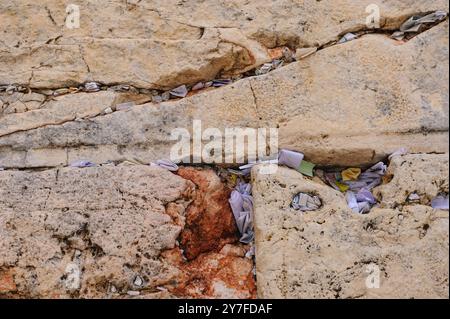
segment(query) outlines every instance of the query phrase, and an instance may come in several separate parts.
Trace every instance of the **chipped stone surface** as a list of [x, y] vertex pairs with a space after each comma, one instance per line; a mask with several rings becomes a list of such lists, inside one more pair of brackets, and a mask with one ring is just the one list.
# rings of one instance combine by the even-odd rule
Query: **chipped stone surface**
[[[256, 261], [258, 296], [262, 298], [448, 298], [449, 236], [448, 211], [434, 210], [429, 206], [419, 204], [411, 205], [406, 204], [401, 208], [382, 208], [389, 205], [390, 197], [385, 204], [383, 195], [382, 203], [366, 215], [355, 214], [347, 207], [344, 196], [331, 188], [311, 180], [293, 170], [280, 167], [275, 175], [261, 175], [256, 167], [253, 171], [253, 192], [255, 209]], [[412, 192], [422, 185], [427, 175], [426, 185], [430, 185], [445, 180], [444, 189], [448, 194], [448, 176], [438, 176], [437, 171], [448, 167], [448, 161], [440, 155], [409, 155], [394, 160], [389, 169], [395, 177], [391, 182], [377, 188], [383, 194], [389, 194], [397, 184], [396, 180], [403, 180], [401, 193], [405, 190]], [[322, 198], [323, 206], [319, 210], [302, 214], [290, 207], [292, 197], [299, 192], [315, 193]], [[374, 265], [379, 267], [380, 285], [378, 289], [370, 288], [370, 271]], [[418, 175], [418, 180], [409, 179], [412, 171]], [[399, 165], [403, 162], [407, 163], [408, 168]]]

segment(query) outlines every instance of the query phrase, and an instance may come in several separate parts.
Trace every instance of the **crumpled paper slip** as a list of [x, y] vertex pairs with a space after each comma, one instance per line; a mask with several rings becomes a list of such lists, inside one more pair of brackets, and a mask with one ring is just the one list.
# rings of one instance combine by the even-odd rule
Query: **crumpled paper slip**
[[407, 201], [410, 202], [416, 202], [420, 201], [420, 196], [416, 193], [412, 193], [408, 196]]
[[276, 69], [282, 67], [284, 65], [284, 61], [280, 60], [273, 60], [272, 63], [273, 69]]
[[341, 192], [346, 192], [349, 188], [349, 186], [340, 182], [341, 178], [340, 173], [324, 173], [323, 176], [324, 180], [332, 187], [337, 190]]
[[84, 90], [88, 92], [96, 92], [100, 90], [100, 85], [98, 83], [94, 82], [88, 82], [84, 84]]
[[154, 96], [152, 96], [152, 102], [155, 103], [159, 103], [163, 102], [163, 100], [162, 96], [158, 95]]
[[170, 95], [177, 97], [183, 98], [187, 96], [188, 92], [186, 85], [182, 85], [170, 91]]
[[251, 245], [250, 249], [246, 252], [245, 257], [249, 259], [252, 259], [253, 255], [254, 257], [256, 253], [256, 248], [254, 244], [249, 244]]
[[252, 167], [257, 164], [279, 164], [284, 165], [296, 170], [305, 175], [312, 177], [314, 176], [314, 172], [315, 164], [314, 164], [303, 159], [304, 155], [301, 153], [293, 151], [283, 149], [278, 152], [278, 159], [265, 160], [261, 160], [254, 162], [249, 163], [245, 165], [239, 167], [240, 171], [230, 169], [229, 171], [235, 174], [240, 175], [247, 176], [250, 172]]
[[344, 35], [338, 42], [338, 44], [340, 44], [348, 42], [354, 40], [358, 38], [358, 36], [352, 33], [348, 33]]
[[110, 114], [114, 112], [112, 108], [110, 107], [108, 107], [101, 112], [104, 114]]
[[366, 202], [372, 205], [376, 204], [376, 200], [373, 195], [369, 190], [362, 188], [356, 195], [356, 200], [359, 202]]
[[359, 208], [355, 194], [352, 192], [350, 191], [346, 193], [346, 200], [349, 207], [351, 209], [355, 212], [359, 213]]
[[449, 210], [449, 196], [443, 196], [441, 195], [436, 197], [432, 200], [431, 205], [434, 209]]
[[297, 170], [300, 166], [301, 162], [303, 161], [304, 155], [301, 153], [293, 151], [283, 149], [279, 151], [278, 158], [278, 163], [282, 165], [284, 165]]
[[346, 200], [349, 207], [355, 212], [362, 214], [369, 213], [370, 209], [377, 202], [371, 191], [375, 187], [382, 183], [382, 177], [386, 174], [387, 167], [383, 162], [379, 162], [363, 172], [362, 174], [360, 168], [352, 168], [342, 171], [341, 173], [337, 172], [332, 172], [328, 173], [322, 172], [319, 175], [322, 179], [326, 181], [330, 186], [339, 191], [346, 194]]
[[349, 190], [353, 191], [356, 193], [363, 189], [370, 191], [377, 186], [382, 183], [382, 178], [385, 174], [387, 167], [383, 162], [379, 162], [359, 175], [356, 180], [344, 180], [344, 170], [341, 175], [340, 173], [325, 173], [324, 176], [326, 182], [335, 189], [342, 192], [345, 192]]
[[161, 159], [163, 160], [157, 160], [156, 163], [152, 163], [149, 165], [154, 166], [158, 166], [160, 167], [168, 170], [174, 172], [178, 171], [179, 167], [175, 163], [171, 161], [166, 159]]
[[255, 71], [256, 76], [257, 75], [261, 75], [266, 74], [272, 70], [273, 66], [273, 64], [271, 63], [265, 63], [259, 68]]
[[345, 191], [349, 190], [349, 186], [338, 181], [336, 181], [333, 183], [337, 186], [337, 190], [341, 191], [342, 192], [347, 192]]
[[263, 64], [262, 66], [255, 70], [255, 75], [263, 75], [268, 73], [273, 70], [274, 70], [283, 66], [284, 62], [284, 61], [277, 59], [271, 62]]
[[221, 87], [229, 84], [232, 83], [232, 80], [228, 79], [217, 79], [212, 81], [212, 86], [217, 87]]
[[357, 192], [363, 188], [364, 188], [370, 191], [375, 187], [381, 184], [382, 178], [386, 174], [387, 166], [383, 162], [379, 162], [373, 166], [362, 173], [356, 181], [346, 181], [345, 184], [348, 185], [350, 190]]
[[118, 85], [112, 86], [107, 89], [108, 91], [121, 92], [127, 92], [136, 93], [136, 94], [140, 92], [144, 94], [151, 94], [151, 91], [146, 89], [138, 89], [130, 85], [124, 84], [120, 84]]
[[161, 98], [163, 102], [170, 100], [170, 92], [166, 91], [168, 92], [165, 92], [161, 94]]
[[408, 154], [408, 149], [404, 148], [401, 148], [397, 150], [391, 154], [388, 158], [389, 161], [391, 161], [394, 157], [399, 156], [405, 155]]
[[400, 31], [405, 32], [417, 32], [420, 30], [420, 26], [423, 24], [428, 23], [433, 23], [438, 22], [446, 18], [447, 14], [445, 11], [442, 11], [438, 10], [433, 13], [423, 16], [413, 16], [409, 18], [406, 22], [404, 22], [400, 28]]
[[438, 10], [433, 13], [423, 16], [413, 16], [403, 23], [399, 30], [400, 31], [395, 32], [391, 37], [397, 40], [403, 40], [407, 33], [417, 33], [421, 32], [422, 28], [429, 24], [433, 24], [439, 22], [443, 20], [447, 17], [447, 12]]
[[318, 209], [321, 207], [322, 203], [319, 197], [314, 195], [312, 196], [308, 194], [304, 193], [300, 193], [296, 195], [295, 195], [292, 201], [291, 205], [294, 209], [302, 211], [313, 211]]
[[247, 183], [240, 182], [232, 192], [230, 196], [229, 201], [236, 223], [238, 229], [241, 235], [240, 242], [247, 244], [253, 241], [254, 236], [253, 227], [253, 198], [251, 194], [251, 185]]
[[370, 204], [368, 202], [364, 201], [358, 201], [357, 197], [354, 192], [350, 191], [349, 190], [346, 194], [346, 198], [349, 208], [356, 213], [365, 214], [369, 212], [371, 208]]
[[89, 167], [93, 167], [98, 166], [94, 163], [86, 160], [80, 160], [73, 162], [68, 166], [73, 167], [82, 168]]
[[371, 192], [372, 189], [380, 184], [381, 184], [382, 178], [386, 172], [387, 166], [383, 162], [379, 162], [368, 169], [361, 174], [356, 181], [349, 181], [343, 182], [350, 187], [346, 194], [346, 198], [348, 205], [353, 211], [362, 214], [370, 213], [369, 212], [372, 206], [376, 204], [376, 200]]
[[[24, 87], [19, 85], [11, 84], [9, 85], [0, 85], [0, 92], [4, 91], [8, 94], [11, 95], [15, 92], [29, 92], [29, 88]], [[44, 90], [48, 93], [44, 93], [43, 91], [43, 94], [48, 95], [52, 95], [52, 91], [50, 90]]]
[[132, 90], [134, 91], [137, 90], [129, 85], [124, 84], [120, 84], [118, 85], [112, 86], [107, 89], [108, 91], [125, 92]]
[[349, 168], [341, 172], [342, 180], [345, 181], [356, 181], [361, 173], [361, 169], [359, 168]]

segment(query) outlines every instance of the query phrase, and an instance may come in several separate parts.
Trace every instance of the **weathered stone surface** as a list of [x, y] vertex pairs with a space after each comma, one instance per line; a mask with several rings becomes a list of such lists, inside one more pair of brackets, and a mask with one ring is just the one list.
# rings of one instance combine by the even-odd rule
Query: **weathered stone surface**
[[[257, 98], [259, 115], [265, 123], [275, 124], [273, 118], [280, 124], [280, 146], [300, 150], [309, 155], [312, 161], [323, 164], [354, 165], [376, 162], [401, 147], [406, 147], [412, 152], [446, 152], [448, 143], [448, 71], [448, 32], [448, 22], [422, 34], [402, 46], [381, 35], [368, 35], [358, 40], [328, 48], [287, 67], [284, 72], [276, 71], [272, 77], [253, 79], [252, 86]], [[277, 90], [269, 90], [273, 83], [277, 83]]]
[[[4, 64], [0, 65], [0, 73], [3, 78], [2, 83], [12, 83], [25, 84], [35, 88], [55, 88], [66, 87], [93, 80], [104, 84], [111, 85], [118, 83], [125, 83], [144, 88], [172, 88], [182, 83], [193, 84], [199, 81], [213, 78], [222, 71], [232, 72], [242, 66], [247, 67], [253, 65], [249, 54], [243, 49], [228, 43], [224, 43], [219, 39], [205, 39], [194, 41], [158, 41], [134, 39], [111, 40], [105, 39], [88, 41], [79, 45], [43, 45], [29, 53], [29, 49], [16, 49], [10, 54], [1, 53], [0, 57]], [[48, 56], [54, 57], [49, 61]], [[15, 70], [9, 69], [12, 65]], [[149, 51], [155, 54], [149, 55]], [[164, 61], [160, 60], [163, 55]]]
[[44, 95], [32, 92], [28, 93], [22, 93], [16, 92], [12, 94], [0, 94], [0, 117], [2, 115], [14, 113], [21, 113], [32, 110], [39, 109], [44, 103], [46, 98]]
[[87, 93], [74, 94], [58, 97], [44, 105], [42, 108], [23, 113], [10, 114], [0, 118], [0, 136], [7, 135], [16, 132], [29, 130], [50, 125], [60, 125], [66, 122], [70, 122], [75, 120], [97, 116], [108, 107], [112, 107], [116, 94], [112, 92], [100, 92], [95, 100]]
[[[178, 247], [178, 237], [184, 226], [185, 214], [190, 228], [189, 212], [198, 205], [198, 196], [204, 196], [210, 205], [215, 203], [217, 192], [201, 187], [194, 197], [194, 184], [163, 169], [141, 165], [113, 166], [78, 169], [68, 168], [38, 172], [22, 172], [12, 171], [0, 172], [0, 285], [0, 297], [91, 298], [156, 298], [183, 297], [250, 298], [255, 296], [255, 284], [252, 272], [253, 264], [251, 260], [219, 251], [224, 246], [213, 246], [219, 242], [230, 243], [237, 241], [232, 239], [231, 234], [215, 232], [189, 243], [200, 245], [199, 252], [204, 254], [188, 263]], [[212, 171], [205, 171], [205, 183], [214, 188], [219, 187]], [[225, 220], [234, 220], [228, 207], [219, 216]], [[210, 247], [204, 245], [198, 240], [211, 240]], [[218, 212], [212, 207], [205, 209], [202, 213]], [[205, 218], [202, 225], [211, 222], [211, 218]], [[217, 219], [214, 226], [222, 227]], [[193, 251], [198, 255], [197, 248], [193, 247]], [[193, 174], [201, 177], [202, 173]]]
[[253, 274], [253, 263], [250, 259], [214, 252], [203, 254], [191, 262], [187, 263], [183, 262], [179, 257], [180, 251], [177, 249], [165, 253], [166, 258], [174, 265], [183, 271], [183, 279], [178, 281], [175, 285], [168, 286], [169, 291], [176, 295], [189, 296], [196, 298], [215, 298], [226, 299], [230, 298], [249, 299], [256, 297], [256, 286]]
[[[191, 1], [181, 3], [177, 1], [125, 2], [117, 0], [87, 1], [80, 5], [80, 28], [70, 29], [65, 27], [67, 2], [46, 0], [34, 1], [7, 0], [2, 2], [0, 9], [0, 26], [6, 36], [1, 40], [0, 67], [1, 84], [17, 83], [39, 88], [51, 87], [56, 88], [92, 80], [107, 84], [127, 83], [142, 87], [173, 87], [184, 83], [210, 79], [222, 72], [241, 72], [267, 61], [268, 55], [264, 49], [287, 44], [293, 47], [318, 46], [337, 39], [343, 32], [366, 29], [366, 7], [372, 2], [363, 0], [356, 1], [344, 0], [330, 2], [280, 0], [275, 2], [249, 3], [241, 0], [231, 1], [220, 1], [215, 3]], [[447, 10], [449, 5], [443, 0], [436, 0], [431, 4], [411, 0], [400, 3], [393, 1], [381, 4], [381, 28], [390, 29], [398, 27], [405, 18], [415, 13], [440, 9]]]
[[[2, 22], [6, 24], [15, 18], [14, 15], [35, 17], [32, 23], [46, 31], [39, 35], [34, 31], [22, 30], [28, 26], [19, 25], [4, 27], [9, 31], [8, 36], [2, 44], [5, 49], [0, 56], [0, 73], [2, 77], [2, 84], [21, 84], [36, 88], [54, 88], [65, 87], [93, 80], [106, 84], [126, 83], [143, 88], [172, 88], [181, 84], [194, 84], [199, 81], [211, 79], [221, 72], [230, 73], [241, 72], [258, 64], [268, 61], [268, 53], [258, 42], [249, 40], [237, 30], [230, 38], [230, 31], [223, 31], [219, 28], [205, 30], [200, 27], [191, 26], [162, 18], [153, 9], [140, 6], [131, 6], [119, 1], [92, 1], [80, 6], [80, 28], [71, 30], [65, 27], [66, 5], [65, 1], [42, 1], [41, 5], [31, 2], [17, 6], [16, 1], [10, 1], [2, 5]], [[20, 34], [28, 43], [16, 42], [15, 34]], [[118, 12], [123, 12], [118, 22], [111, 24]], [[241, 38], [246, 39], [244, 46], [240, 46]]]
[[[269, 47], [291, 43], [305, 44], [326, 43], [336, 39], [339, 34], [364, 28], [367, 15], [366, 7], [373, 2], [363, 0], [311, 1], [300, 2], [289, 0], [254, 3], [240, 0], [208, 2], [204, 1], [185, 1], [181, 3], [177, 0], [139, 1], [130, 0], [124, 3], [118, 0], [84, 1], [80, 6], [80, 28], [72, 29], [63, 27], [67, 16], [66, 9], [67, 3], [63, 1], [41, 0], [37, 1], [25, 1], [9, 0], [1, 3], [1, 28], [6, 31], [2, 45], [24, 47], [50, 42], [69, 43], [75, 39], [86, 37], [119, 39], [123, 38], [181, 40], [195, 40], [202, 37], [203, 29], [241, 29], [245, 35], [263, 43]], [[426, 3], [415, 0], [401, 1], [388, 1], [379, 3], [381, 16], [381, 27], [388, 29], [397, 28], [408, 17], [418, 12], [448, 9], [448, 3], [443, 0], [436, 0]], [[33, 16], [33, 19], [21, 20], [21, 16], [28, 17]]]
[[[448, 193], [448, 176], [437, 176], [441, 170], [448, 169], [448, 153], [445, 159], [443, 155], [410, 155], [396, 158], [389, 169], [394, 176], [391, 182], [377, 188], [383, 196], [379, 207], [374, 207], [368, 215], [355, 214], [347, 206], [343, 195], [330, 187], [310, 180], [293, 170], [280, 167], [276, 175], [262, 175], [256, 167], [253, 171], [253, 192], [255, 208], [256, 261], [258, 296], [264, 298], [448, 298], [449, 232], [448, 225], [448, 211], [433, 210], [430, 206], [419, 204], [405, 204], [401, 207], [393, 208], [391, 204], [392, 192], [398, 190], [398, 181], [402, 181], [400, 193], [429, 188], [434, 184], [445, 185], [441, 191]], [[299, 192], [308, 192], [316, 194], [322, 199], [323, 205], [319, 210], [301, 214], [290, 207], [293, 196]], [[369, 275], [368, 270], [375, 264], [380, 271], [380, 287], [371, 289], [366, 286]], [[411, 173], [418, 178], [412, 179]]]
[[[323, 184], [283, 168], [273, 176], [253, 175], [256, 216], [258, 295], [262, 297], [368, 298], [373, 297], [448, 297], [448, 212], [430, 209], [430, 200], [439, 193], [448, 193], [448, 155], [435, 155], [448, 151], [448, 20], [439, 24], [408, 41], [394, 41], [388, 36], [413, 14], [449, 9], [448, 1], [389, 0], [378, 3], [381, 12], [380, 29], [367, 33], [367, 7], [373, 0], [277, 0], [271, 1], [87, 0], [80, 4], [80, 28], [66, 28], [66, 0], [5, 0], [0, 3], [0, 267], [0, 297], [101, 298], [255, 298], [256, 290], [252, 259], [244, 258], [250, 246], [237, 244], [236, 229], [227, 200], [230, 191], [211, 169], [181, 168], [178, 176], [154, 167], [118, 165], [123, 161], [145, 164], [170, 156], [173, 129], [182, 127], [192, 133], [193, 120], [201, 120], [202, 129], [217, 128], [224, 136], [226, 128], [279, 128], [279, 147], [302, 151], [310, 161], [327, 166], [370, 165], [403, 146], [416, 154], [393, 158], [384, 184], [374, 191], [381, 203], [366, 216], [355, 215], [348, 209], [343, 196]], [[189, 93], [187, 98], [160, 103], [149, 103], [159, 91], [221, 78], [244, 78], [222, 88], [209, 88]], [[325, 203], [320, 210], [302, 215], [288, 207], [293, 195], [301, 190], [317, 193]], [[281, 57], [286, 47], [302, 59], [260, 76], [253, 76], [255, 67]], [[366, 289], [367, 267], [376, 263], [381, 269], [381, 289]], [[81, 159], [110, 165], [86, 169], [60, 168]], [[94, 93], [77, 92], [82, 82], [99, 81], [102, 91]], [[335, 43], [347, 32], [357, 32], [359, 39], [340, 45]], [[118, 85], [134, 86], [126, 93], [107, 88]], [[117, 110], [117, 104], [133, 102], [129, 110]], [[413, 203], [406, 199], [413, 192], [421, 198]], [[318, 50], [305, 57], [312, 47]]]
[[448, 193], [449, 187], [449, 158], [448, 154], [434, 155], [436, 154], [412, 154], [404, 156], [398, 156], [393, 158], [386, 174], [388, 179], [392, 179], [388, 184], [378, 187], [375, 194], [378, 198], [382, 200], [381, 205], [384, 208], [394, 208], [401, 207], [408, 204], [408, 198], [413, 192], [420, 197], [419, 204], [431, 206], [431, 201], [438, 195]]
[[[263, 76], [244, 79], [226, 87], [194, 95], [185, 99], [158, 104], [147, 104], [135, 107], [127, 112], [117, 112], [85, 121], [73, 122], [12, 134], [0, 138], [0, 167], [34, 167], [59, 165], [61, 160], [32, 161], [32, 154], [39, 150], [51, 149], [55, 152], [67, 153], [68, 162], [86, 157], [99, 162], [111, 160], [138, 159], [143, 162], [170, 157], [170, 148], [176, 143], [169, 139], [174, 128], [185, 128], [192, 131], [192, 119], [201, 120], [203, 129], [210, 127], [219, 128], [223, 133], [226, 127], [279, 127], [279, 146], [303, 151], [314, 162], [326, 165], [358, 165], [378, 161], [400, 147], [406, 147], [412, 152], [446, 152], [448, 140], [448, 23], [446, 22], [401, 45], [383, 35], [367, 35], [355, 41], [326, 48], [307, 58]], [[101, 98], [100, 93], [92, 93], [92, 103]]]
[[[176, 271], [159, 258], [160, 251], [174, 249], [181, 227], [172, 223], [172, 218], [165, 213], [165, 205], [177, 201], [186, 206], [190, 200], [184, 195], [193, 184], [161, 169], [144, 166], [109, 167], [82, 169], [64, 169], [39, 172], [0, 172], [0, 244], [1, 248], [0, 267], [2, 273], [12, 273], [16, 287], [15, 296], [32, 297], [102, 297], [107, 296], [110, 284], [115, 286], [119, 292], [126, 294], [128, 290], [151, 289], [165, 284], [175, 276]], [[133, 287], [135, 276], [141, 276], [144, 282], [141, 287]]]

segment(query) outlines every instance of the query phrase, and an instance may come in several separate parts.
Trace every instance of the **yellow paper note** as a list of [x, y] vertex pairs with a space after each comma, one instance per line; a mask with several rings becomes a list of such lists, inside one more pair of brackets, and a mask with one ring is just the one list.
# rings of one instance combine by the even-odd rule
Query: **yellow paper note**
[[339, 188], [341, 192], [346, 192], [349, 188], [349, 186], [344, 184], [337, 181], [336, 180], [335, 185]]

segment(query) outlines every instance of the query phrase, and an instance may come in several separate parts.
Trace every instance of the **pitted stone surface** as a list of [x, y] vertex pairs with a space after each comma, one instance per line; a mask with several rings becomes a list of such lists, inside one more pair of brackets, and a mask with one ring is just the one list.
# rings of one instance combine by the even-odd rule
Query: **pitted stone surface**
[[[272, 1], [222, 0], [214, 1], [194, 0], [88, 0], [80, 2], [80, 28], [69, 29], [66, 25], [68, 2], [59, 0], [3, 0], [0, 4], [0, 268], [0, 297], [163, 298], [181, 297], [218, 298], [291, 297], [295, 298], [448, 297], [448, 213], [429, 208], [432, 197], [448, 193], [448, 154], [448, 137], [449, 107], [448, 18], [407, 41], [396, 41], [388, 37], [413, 15], [449, 9], [448, 1], [380, 0], [380, 29], [370, 31], [366, 25], [367, 8], [374, 0], [276, 0]], [[182, 168], [178, 176], [148, 165], [114, 166], [122, 162], [145, 164], [169, 157], [176, 142], [170, 135], [178, 127], [192, 133], [193, 120], [200, 120], [202, 130], [217, 128], [224, 137], [228, 128], [278, 128], [278, 147], [304, 152], [306, 160], [325, 166], [366, 166], [384, 159], [394, 151], [406, 147], [412, 155], [393, 158], [384, 184], [374, 191], [380, 203], [368, 216], [355, 215], [349, 210], [341, 193], [282, 168], [272, 177], [254, 173], [258, 289], [256, 293], [252, 260], [244, 257], [250, 246], [237, 244], [236, 230], [227, 201], [229, 190], [212, 169]], [[179, 86], [232, 77], [233, 84], [191, 92], [186, 97], [159, 103], [156, 96]], [[318, 211], [300, 214], [288, 207], [293, 195], [301, 190], [319, 195], [324, 204]], [[281, 56], [283, 52], [314, 52], [260, 76], [255, 69]], [[381, 289], [366, 288], [367, 268], [378, 264], [381, 278]], [[109, 165], [86, 169], [66, 168], [71, 163], [81, 159]], [[349, 31], [359, 35], [356, 40], [342, 44], [336, 42]], [[97, 81], [100, 92], [82, 92], [85, 83]], [[412, 203], [407, 197], [413, 193], [420, 198]], [[273, 144], [265, 150], [273, 154], [277, 151]]]
[[[13, 274], [16, 287], [14, 291], [18, 296], [43, 297], [76, 295], [80, 297], [107, 296], [109, 284], [123, 291], [132, 290], [134, 277], [138, 274], [144, 278], [146, 288], [151, 289], [155, 284], [162, 285], [173, 276], [174, 270], [167, 266], [159, 257], [161, 251], [174, 248], [182, 227], [173, 224], [171, 217], [165, 214], [165, 205], [177, 201], [188, 204], [189, 198], [184, 195], [192, 185], [187, 181], [161, 169], [143, 166], [127, 167], [109, 167], [78, 169], [69, 168], [39, 172], [0, 172], [0, 216], [2, 233], [0, 241], [1, 250], [0, 269]], [[79, 286], [69, 288], [67, 268], [74, 265]]]

